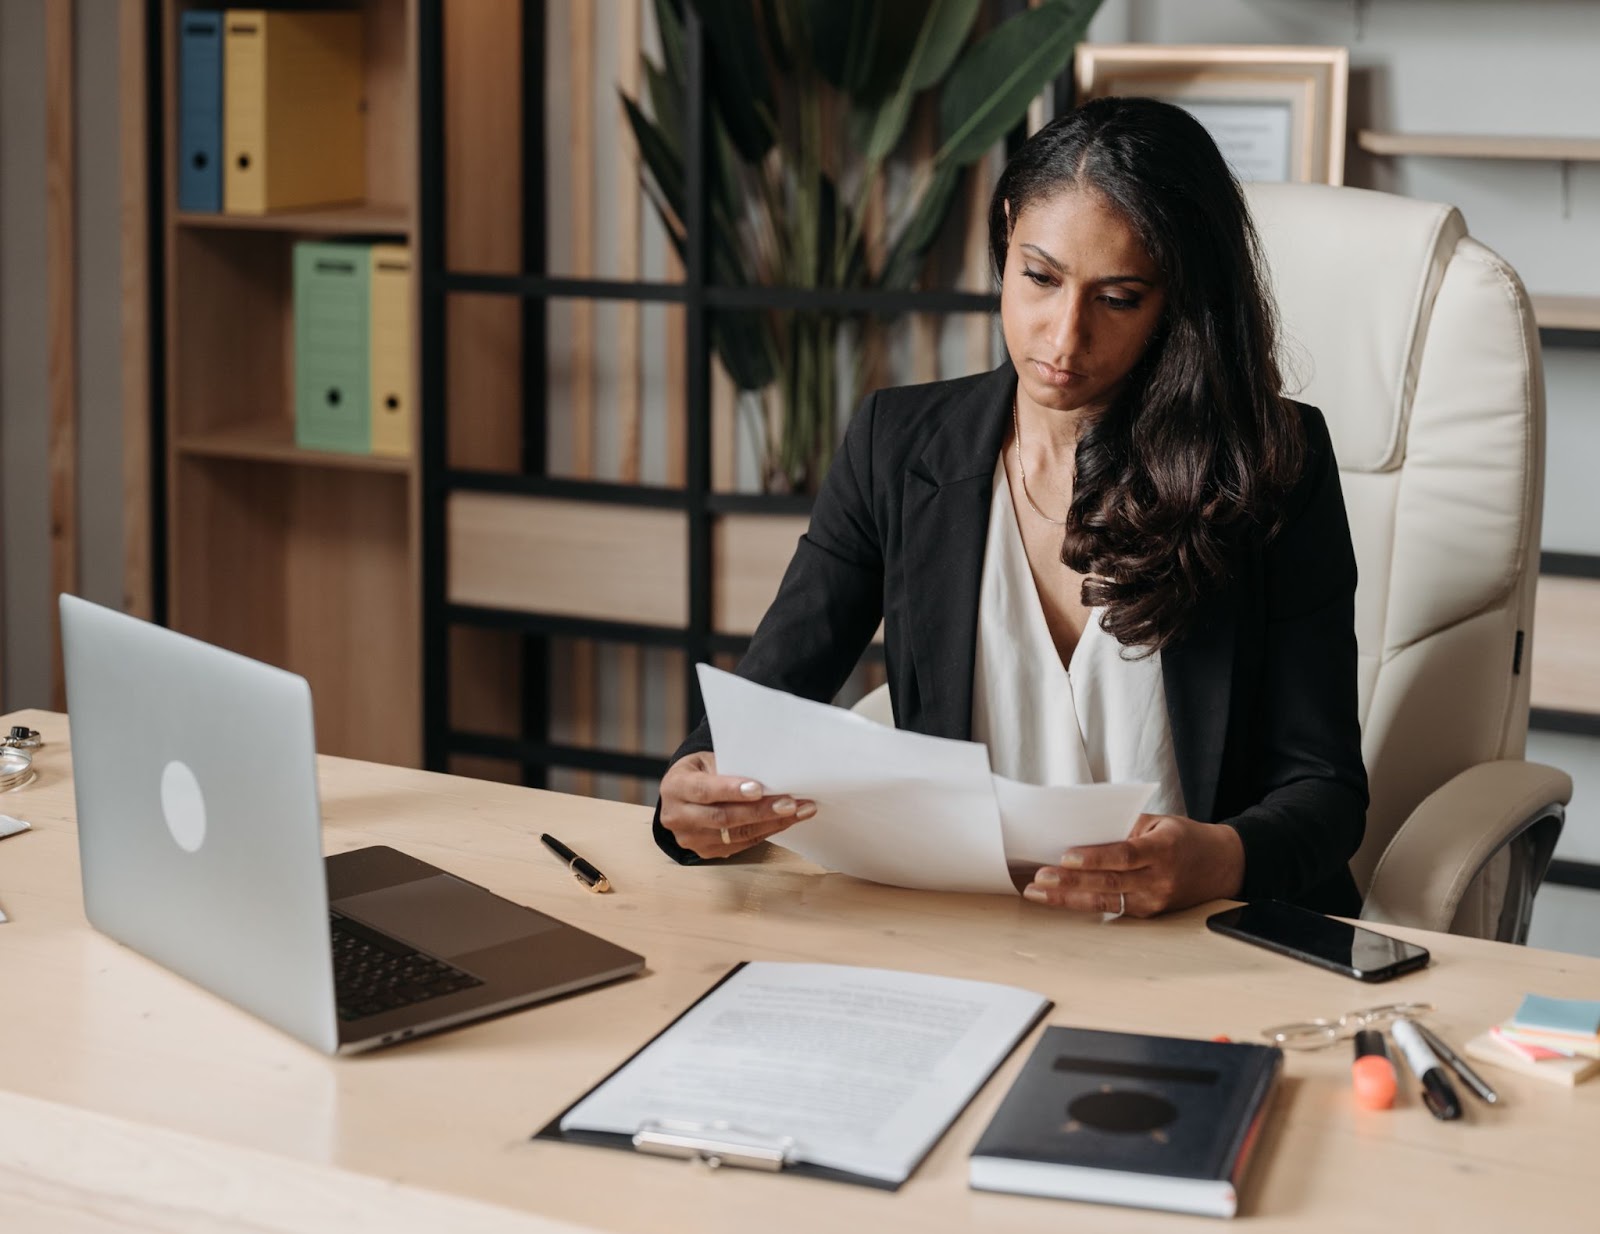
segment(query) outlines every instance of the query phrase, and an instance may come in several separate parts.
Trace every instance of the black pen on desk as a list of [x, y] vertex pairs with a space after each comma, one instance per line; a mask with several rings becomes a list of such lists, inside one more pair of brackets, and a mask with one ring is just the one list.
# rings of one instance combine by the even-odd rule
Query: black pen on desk
[[579, 856], [555, 837], [546, 833], [541, 835], [541, 842], [564, 862], [576, 878], [590, 890], [597, 893], [609, 892], [611, 888], [609, 881], [595, 866]]
[[1445, 1066], [1417, 1031], [1417, 1026], [1409, 1019], [1401, 1018], [1392, 1023], [1391, 1032], [1395, 1041], [1412, 1072], [1422, 1084], [1424, 1105], [1435, 1118], [1448, 1121], [1462, 1117], [1462, 1109], [1459, 1098], [1450, 1082]]
[[1431, 1049], [1451, 1067], [1461, 1079], [1480, 1099], [1489, 1104], [1495, 1104], [1499, 1100], [1497, 1092], [1461, 1057], [1445, 1042], [1424, 1024], [1415, 1021], [1414, 1027]]

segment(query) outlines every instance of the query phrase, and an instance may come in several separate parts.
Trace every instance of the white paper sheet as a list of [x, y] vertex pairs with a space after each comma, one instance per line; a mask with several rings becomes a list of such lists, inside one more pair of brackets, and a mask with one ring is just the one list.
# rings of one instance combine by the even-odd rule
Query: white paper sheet
[[893, 730], [844, 709], [795, 697], [702, 664], [697, 667], [720, 772], [759, 780], [770, 793], [792, 793], [817, 803], [817, 815], [771, 838], [775, 842], [828, 869], [886, 884], [920, 889], [1017, 894], [1009, 875], [987, 752], [983, 745]]
[[1042, 787], [1024, 784], [997, 775], [993, 777], [1007, 860], [1018, 863], [1057, 864], [1066, 848], [1112, 843], [1126, 838], [1157, 785], [1150, 783], [1104, 784]]
[[633, 1134], [648, 1123], [687, 1125], [735, 1138], [740, 1131], [765, 1140], [792, 1139], [792, 1158], [894, 1183], [905, 1179], [1044, 1008], [1046, 1000], [1030, 991], [984, 982], [847, 966], [761, 962], [747, 964], [561, 1118], [561, 1129]]
[[818, 814], [771, 838], [774, 842], [828, 869], [877, 882], [920, 889], [1017, 894], [1005, 863], [1055, 865], [1066, 848], [1110, 843], [1126, 838], [1156, 786], [1150, 783], [1032, 786], [991, 774], [986, 746], [887, 728], [844, 709], [795, 697], [702, 664], [697, 667], [721, 773], [758, 779], [770, 793], [789, 793], [818, 802]]

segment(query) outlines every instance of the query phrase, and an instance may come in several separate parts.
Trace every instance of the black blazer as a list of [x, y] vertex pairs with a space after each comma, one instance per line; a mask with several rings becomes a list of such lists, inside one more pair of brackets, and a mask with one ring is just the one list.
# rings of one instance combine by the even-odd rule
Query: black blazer
[[[1242, 837], [1247, 864], [1242, 897], [1287, 899], [1325, 912], [1355, 915], [1361, 901], [1347, 864], [1362, 840], [1369, 792], [1360, 748], [1354, 622], [1355, 560], [1331, 442], [1320, 412], [1298, 403], [1308, 447], [1302, 478], [1287, 497], [1287, 522], [1277, 538], [1252, 548], [1234, 583], [1203, 602], [1187, 632], [1161, 653], [1174, 753], [1189, 817], [1233, 825]], [[1016, 376], [1007, 362], [991, 373], [957, 380], [878, 391], [856, 411], [780, 587], [737, 671], [748, 679], [817, 701], [833, 699], [883, 619], [887, 671], [897, 728], [969, 740], [979, 596], [995, 466], [1009, 423]], [[654, 833], [659, 846], [680, 862], [699, 862], [661, 825], [658, 803]], [[672, 758], [713, 746], [704, 720]]]

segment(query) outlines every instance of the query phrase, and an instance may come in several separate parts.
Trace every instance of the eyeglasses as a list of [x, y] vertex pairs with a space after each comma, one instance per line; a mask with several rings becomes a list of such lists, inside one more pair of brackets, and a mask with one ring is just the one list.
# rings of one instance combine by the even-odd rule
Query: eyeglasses
[[1275, 1044], [1285, 1048], [1304, 1050], [1323, 1048], [1350, 1037], [1362, 1029], [1385, 1027], [1400, 1018], [1414, 1018], [1433, 1011], [1432, 1005], [1425, 1003], [1395, 1003], [1346, 1013], [1333, 1020], [1320, 1018], [1262, 1029], [1262, 1035]]

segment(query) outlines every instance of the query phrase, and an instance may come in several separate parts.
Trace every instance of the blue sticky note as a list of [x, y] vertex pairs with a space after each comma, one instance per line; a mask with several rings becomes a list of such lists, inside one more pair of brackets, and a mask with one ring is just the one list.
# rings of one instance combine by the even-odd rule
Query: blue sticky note
[[1530, 994], [1525, 996], [1514, 1017], [1514, 1024], [1520, 1027], [1580, 1035], [1600, 1035], [1600, 1001], [1553, 998]]

